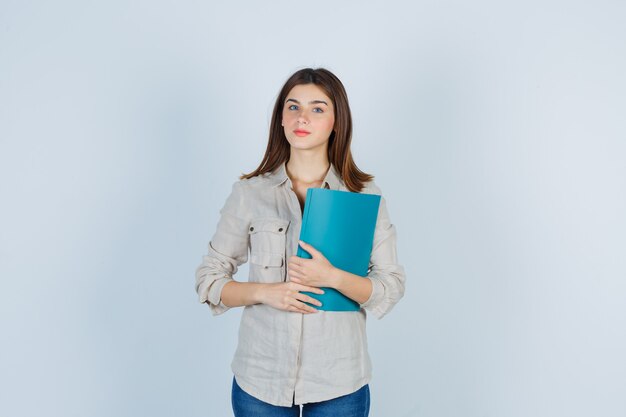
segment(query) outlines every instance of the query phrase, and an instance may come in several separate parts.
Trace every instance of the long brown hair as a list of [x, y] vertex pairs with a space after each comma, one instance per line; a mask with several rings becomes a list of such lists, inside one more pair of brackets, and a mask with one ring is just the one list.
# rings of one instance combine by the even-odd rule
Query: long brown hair
[[330, 134], [328, 148], [328, 159], [334, 166], [348, 189], [353, 192], [360, 192], [366, 183], [375, 177], [362, 171], [357, 167], [352, 157], [350, 147], [352, 136], [352, 118], [346, 92], [342, 83], [333, 73], [323, 68], [304, 68], [296, 72], [285, 82], [276, 100], [271, 120], [268, 144], [262, 160], [257, 169], [248, 174], [242, 174], [240, 179], [248, 179], [269, 172], [273, 171], [283, 163], [288, 161], [290, 156], [290, 145], [285, 135], [281, 123], [283, 107], [288, 94], [295, 85], [308, 84], [313, 84], [321, 88], [324, 92], [333, 102], [335, 121], [333, 132]]

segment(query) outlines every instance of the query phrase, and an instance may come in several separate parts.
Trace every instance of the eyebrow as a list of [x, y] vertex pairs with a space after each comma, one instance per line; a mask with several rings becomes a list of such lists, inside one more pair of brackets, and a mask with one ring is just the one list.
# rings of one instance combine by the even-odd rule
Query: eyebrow
[[[310, 104], [325, 104], [327, 107], [328, 105], [325, 101], [321, 100], [313, 100], [308, 103]], [[287, 102], [292, 101], [298, 104], [300, 104], [301, 103], [297, 100], [292, 98], [290, 98], [285, 101]]]

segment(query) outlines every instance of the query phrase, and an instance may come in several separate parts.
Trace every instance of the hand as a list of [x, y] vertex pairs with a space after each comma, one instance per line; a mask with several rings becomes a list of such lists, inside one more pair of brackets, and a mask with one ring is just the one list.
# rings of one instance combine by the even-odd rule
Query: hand
[[282, 310], [306, 314], [313, 313], [317, 313], [319, 310], [304, 303], [305, 302], [319, 306], [321, 306], [321, 302], [305, 294], [299, 292], [304, 291], [320, 294], [325, 292], [319, 288], [310, 287], [294, 282], [282, 282], [278, 283], [266, 284], [260, 292], [259, 298], [261, 303], [269, 305], [277, 309]]
[[300, 241], [300, 246], [312, 256], [312, 259], [306, 259], [296, 256], [290, 256], [288, 264], [288, 271], [290, 281], [305, 285], [317, 287], [328, 287], [333, 288], [336, 286], [335, 277], [335, 267], [325, 258], [323, 254], [307, 243]]

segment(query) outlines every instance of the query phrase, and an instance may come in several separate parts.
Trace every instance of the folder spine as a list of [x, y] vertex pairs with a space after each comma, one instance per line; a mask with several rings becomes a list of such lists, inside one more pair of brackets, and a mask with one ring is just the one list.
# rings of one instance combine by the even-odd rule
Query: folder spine
[[[306, 199], [301, 228], [301, 233], [307, 230], [306, 224], [308, 223], [309, 219], [309, 213], [312, 201], [313, 193], [313, 188], [309, 188], [307, 191]], [[297, 256], [302, 257], [307, 257], [308, 252], [304, 251], [300, 246], [298, 242], [298, 247]], [[309, 243], [308, 241], [304, 243]]]

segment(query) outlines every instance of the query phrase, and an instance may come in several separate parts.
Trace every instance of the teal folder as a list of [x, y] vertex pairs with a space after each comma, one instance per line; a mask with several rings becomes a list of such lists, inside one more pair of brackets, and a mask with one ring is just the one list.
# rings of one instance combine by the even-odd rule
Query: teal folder
[[[366, 194], [320, 188], [309, 188], [306, 196], [302, 225], [300, 235], [300, 240], [311, 245], [323, 254], [331, 264], [338, 268], [363, 277], [367, 276], [371, 254], [375, 229], [380, 202], [380, 195]], [[325, 294], [316, 294], [309, 292], [302, 292], [320, 301], [322, 306], [312, 306], [320, 310], [331, 311], [359, 311], [359, 304], [334, 289], [323, 287]], [[297, 256], [310, 260], [312, 256], [298, 245]]]

